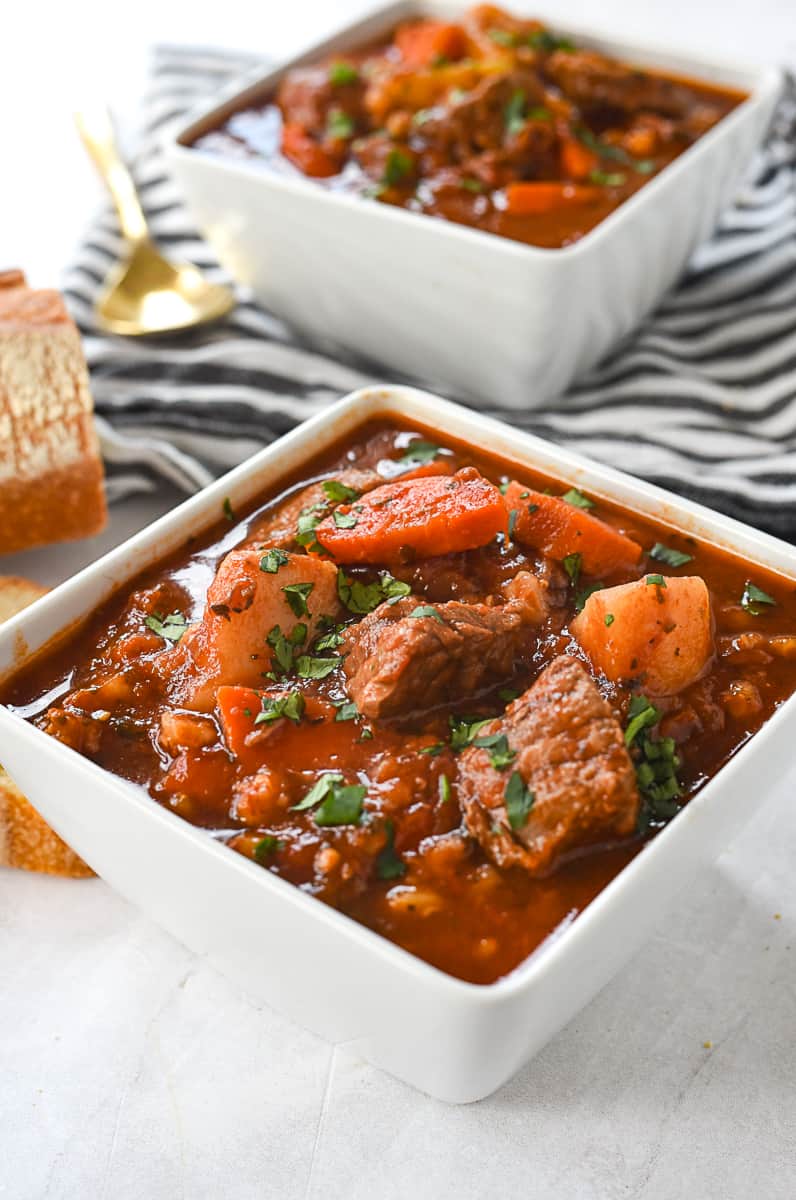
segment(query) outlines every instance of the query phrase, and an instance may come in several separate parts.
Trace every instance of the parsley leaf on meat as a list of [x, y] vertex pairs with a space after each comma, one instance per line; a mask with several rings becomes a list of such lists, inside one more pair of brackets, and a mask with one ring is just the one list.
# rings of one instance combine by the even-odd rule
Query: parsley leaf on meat
[[288, 563], [289, 559], [289, 555], [282, 550], [277, 548], [273, 548], [266, 551], [260, 561], [260, 570], [266, 573], [275, 574], [280, 568]]
[[186, 629], [188, 624], [184, 615], [177, 610], [168, 615], [164, 616], [154, 613], [146, 617], [144, 623], [148, 628], [166, 640], [175, 643], [179, 641]]
[[505, 805], [510, 827], [515, 831], [521, 829], [525, 824], [535, 801], [535, 795], [524, 783], [522, 777], [518, 771], [514, 771], [509, 780], [504, 793]]
[[298, 690], [276, 697], [262, 696], [262, 711], [255, 717], [254, 726], [273, 722], [284, 717], [296, 723], [300, 721], [305, 709], [305, 698]]

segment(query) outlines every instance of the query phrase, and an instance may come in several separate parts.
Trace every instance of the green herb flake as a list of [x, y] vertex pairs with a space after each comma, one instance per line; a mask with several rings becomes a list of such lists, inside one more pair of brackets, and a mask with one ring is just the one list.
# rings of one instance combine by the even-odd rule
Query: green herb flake
[[573, 506], [585, 510], [589, 510], [595, 507], [594, 502], [586, 496], [578, 489], [573, 487], [562, 495], [561, 499]]
[[331, 479], [323, 481], [322, 488], [329, 502], [333, 504], [344, 503], [351, 503], [359, 498], [361, 493], [356, 489], [350, 487], [335, 479]]
[[508, 534], [508, 540], [513, 541], [517, 520], [519, 514], [517, 509], [512, 509], [509, 513], [507, 530]]
[[576, 46], [570, 39], [556, 35], [546, 29], [535, 31], [528, 35], [527, 41], [530, 46], [545, 53], [551, 53], [555, 51], [573, 52]]
[[281, 718], [288, 719], [295, 723], [299, 723], [303, 715], [305, 707], [305, 700], [303, 695], [296, 690], [278, 697], [262, 697], [262, 710], [256, 717], [254, 722], [255, 726], [272, 723]]
[[343, 111], [339, 109], [332, 109], [328, 115], [325, 132], [327, 137], [334, 140], [345, 140], [353, 136], [355, 129], [354, 123], [351, 117]]
[[289, 555], [282, 550], [277, 548], [271, 548], [261, 558], [259, 566], [262, 572], [274, 574], [283, 566], [289, 562]]
[[633, 164], [634, 169], [641, 174], [652, 174], [657, 168], [657, 163], [653, 160], [646, 159], [644, 160], [636, 160]]
[[420, 748], [419, 753], [425, 754], [431, 757], [437, 757], [445, 748], [444, 743], [434, 743], [436, 744]]
[[621, 187], [626, 181], [626, 174], [622, 172], [606, 172], [600, 169], [596, 169], [590, 172], [589, 177], [589, 181], [599, 186], [612, 187]]
[[650, 557], [667, 565], [676, 568], [684, 565], [692, 561], [694, 556], [670, 547], [657, 541], [649, 552]]
[[524, 90], [516, 89], [504, 109], [504, 125], [507, 133], [511, 135], [517, 134], [525, 127], [526, 119], [526, 98]]
[[298, 518], [295, 539], [296, 543], [316, 553], [322, 549], [316, 538], [315, 531], [327, 510], [327, 505], [324, 503], [309, 506], [301, 511]]
[[343, 632], [345, 629], [345, 625], [334, 625], [315, 640], [313, 648], [317, 651], [337, 649], [343, 642]]
[[357, 82], [359, 78], [359, 74], [356, 68], [352, 64], [340, 61], [331, 64], [329, 68], [328, 75], [329, 82], [334, 86], [342, 86], [352, 84]]
[[316, 824], [323, 827], [355, 824], [359, 823], [367, 788], [363, 785], [353, 785], [341, 786], [335, 783], [331, 786], [322, 802], [315, 810], [313, 815]]
[[424, 439], [418, 439], [411, 442], [407, 448], [400, 456], [398, 461], [405, 464], [423, 465], [432, 461], [441, 453], [441, 447]]
[[228, 496], [223, 499], [222, 509], [225, 519], [231, 523], [235, 521], [235, 516], [230, 499]]
[[527, 116], [529, 120], [544, 121], [552, 121], [552, 114], [549, 109], [543, 106], [533, 106], [528, 111]]
[[604, 583], [600, 581], [576, 590], [574, 596], [574, 604], [576, 613], [580, 613], [583, 609], [589, 597], [596, 592], [604, 588]]
[[435, 607], [427, 605], [417, 607], [407, 615], [411, 618], [430, 618], [435, 620], [441, 624], [445, 624], [443, 618]]
[[342, 512], [337, 508], [333, 514], [333, 521], [336, 528], [341, 529], [350, 529], [356, 527], [358, 520], [357, 516], [353, 513], [346, 513]]
[[486, 189], [486, 187], [481, 180], [474, 178], [466, 177], [461, 179], [460, 183], [460, 187], [470, 192], [477, 194], [483, 193]]
[[314, 587], [314, 583], [297, 583], [283, 587], [282, 590], [291, 609], [296, 617], [310, 616], [307, 603], [307, 599]]
[[510, 827], [515, 831], [520, 830], [525, 824], [535, 801], [534, 793], [526, 787], [519, 772], [515, 770], [510, 777], [504, 793], [505, 805]]
[[520, 694], [517, 690], [510, 688], [502, 688], [498, 693], [499, 698], [505, 703], [509, 703], [516, 699]]
[[625, 730], [624, 737], [626, 746], [630, 747], [642, 731], [655, 725], [659, 721], [662, 714], [644, 695], [632, 695], [628, 711], [628, 724]]
[[348, 701], [341, 704], [337, 707], [337, 711], [335, 717], [335, 722], [344, 722], [352, 720], [356, 720], [360, 715], [355, 702]]
[[576, 585], [579, 579], [582, 567], [582, 554], [579, 552], [574, 552], [564, 557], [562, 564], [571, 582]]
[[342, 660], [340, 656], [325, 658], [306, 655], [302, 655], [295, 660], [296, 672], [300, 678], [321, 680], [326, 677], [339, 666]]
[[298, 804], [292, 806], [293, 811], [305, 811], [313, 808], [321, 802], [335, 785], [343, 782], [343, 776], [338, 772], [328, 772], [321, 776]]
[[411, 593], [410, 585], [396, 579], [388, 572], [380, 572], [379, 580], [366, 583], [361, 580], [349, 578], [340, 568], [337, 578], [338, 595], [342, 603], [349, 611], [358, 615], [366, 615], [387, 600], [395, 601]]
[[482, 728], [494, 718], [458, 718], [451, 715], [449, 722], [451, 729], [451, 748], [457, 752], [462, 750], [472, 742]]
[[394, 827], [392, 821], [387, 820], [384, 825], [387, 837], [386, 843], [376, 860], [376, 873], [378, 878], [382, 880], [392, 880], [400, 878], [405, 874], [407, 869], [405, 864], [394, 849]]
[[614, 623], [615, 619], [614, 614], [610, 613], [606, 613], [604, 619], [604, 623], [606, 627], [610, 627]]
[[451, 797], [451, 787], [450, 782], [446, 774], [442, 773], [439, 777], [438, 784], [438, 793], [440, 802], [445, 803], [449, 801]]
[[262, 837], [255, 845], [253, 851], [253, 856], [256, 861], [261, 864], [270, 860], [274, 854], [283, 849], [284, 844], [283, 841], [274, 835], [269, 834]]
[[518, 43], [518, 35], [510, 31], [499, 28], [491, 28], [487, 31], [490, 39], [497, 44], [506, 47], [515, 47]]
[[766, 606], [776, 606], [776, 600], [753, 583], [747, 580], [745, 584], [743, 593], [740, 602], [742, 607], [749, 613], [756, 616], [763, 614]]
[[412, 156], [394, 146], [389, 152], [386, 158], [382, 182], [389, 187], [395, 187], [411, 175], [414, 165]]
[[186, 629], [188, 624], [184, 615], [177, 610], [165, 616], [155, 613], [146, 617], [144, 622], [145, 626], [166, 640], [175, 644], [179, 641]]
[[267, 643], [273, 651], [274, 663], [278, 674], [287, 674], [293, 667], [293, 647], [281, 630], [280, 626], [276, 625], [269, 632], [266, 639]]
[[502, 770], [509, 766], [516, 756], [516, 752], [510, 749], [507, 738], [505, 734], [492, 734], [474, 738], [471, 744], [476, 747], [487, 749], [491, 764], [496, 770]]
[[667, 585], [664, 576], [660, 574], [651, 574], [646, 576], [646, 582], [648, 586], [653, 586], [661, 588], [666, 588]]

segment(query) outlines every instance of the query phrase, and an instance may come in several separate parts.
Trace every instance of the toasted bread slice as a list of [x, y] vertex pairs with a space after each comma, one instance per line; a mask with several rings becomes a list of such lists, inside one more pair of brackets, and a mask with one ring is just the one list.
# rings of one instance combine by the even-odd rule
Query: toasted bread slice
[[[25, 798], [5, 771], [0, 766], [0, 866], [8, 866], [77, 878], [90, 876], [94, 873], [51, 829]], [[47, 589], [31, 581], [18, 577], [0, 576], [0, 622], [6, 620], [44, 594]]]

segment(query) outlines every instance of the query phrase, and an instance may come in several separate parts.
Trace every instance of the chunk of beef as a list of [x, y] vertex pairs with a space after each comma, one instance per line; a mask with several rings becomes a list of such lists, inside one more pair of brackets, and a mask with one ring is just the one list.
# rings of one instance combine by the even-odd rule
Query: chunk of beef
[[518, 866], [533, 875], [547, 874], [563, 856], [579, 849], [630, 835], [636, 827], [639, 799], [634, 770], [624, 742], [622, 729], [581, 662], [564, 655], [552, 661], [530, 688], [507, 708], [506, 713], [479, 731], [479, 738], [503, 734], [517, 757], [500, 771], [492, 763], [494, 749], [471, 746], [460, 757], [459, 794], [468, 830], [498, 867]]
[[91, 757], [97, 754], [100, 750], [106, 714], [91, 716], [76, 712], [64, 707], [54, 706], [48, 710], [43, 726], [44, 732], [83, 755]]
[[[552, 151], [557, 139], [551, 122], [528, 122], [521, 128], [519, 119], [524, 113], [538, 106], [544, 106], [545, 98], [542, 83], [533, 71], [520, 71], [486, 77], [471, 91], [458, 100], [433, 108], [417, 128], [417, 133], [424, 145], [443, 157], [446, 162], [465, 162], [484, 152], [507, 148], [516, 139], [523, 139], [522, 153], [542, 155]], [[516, 108], [517, 121], [513, 123], [506, 117], [511, 115], [512, 108]]]
[[545, 70], [567, 97], [585, 109], [612, 109], [630, 113], [641, 109], [652, 110], [667, 116], [682, 117], [689, 107], [689, 94], [683, 87], [665, 78], [631, 67], [595, 51], [583, 49], [573, 52], [557, 50], [546, 61]]
[[370, 718], [386, 718], [453, 700], [473, 696], [487, 686], [512, 676], [519, 658], [529, 650], [529, 633], [534, 625], [528, 605], [519, 600], [497, 607], [453, 601], [435, 606], [424, 605], [418, 597], [408, 597], [395, 604], [385, 603], [348, 630], [344, 638], [345, 664], [349, 691], [360, 712]]
[[333, 74], [327, 64], [292, 69], [284, 78], [277, 92], [277, 103], [286, 121], [294, 122], [309, 131], [321, 135], [325, 132], [330, 113], [334, 111], [345, 114], [356, 124], [361, 121], [363, 114], [364, 83], [356, 74], [348, 83], [333, 82]]

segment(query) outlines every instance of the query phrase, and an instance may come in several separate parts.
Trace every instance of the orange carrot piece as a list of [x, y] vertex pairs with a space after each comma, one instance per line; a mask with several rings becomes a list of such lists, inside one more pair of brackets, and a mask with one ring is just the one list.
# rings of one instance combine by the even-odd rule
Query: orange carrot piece
[[562, 206], [584, 205], [599, 202], [606, 195], [601, 188], [564, 182], [538, 181], [540, 182], [517, 182], [508, 184], [505, 189], [506, 203], [506, 211], [511, 215], [541, 215], [549, 213]]
[[262, 711], [261, 695], [253, 689], [240, 686], [227, 685], [219, 688], [217, 693], [216, 702], [226, 744], [231, 753], [239, 757], [246, 748], [245, 738], [254, 728], [255, 717]]
[[286, 122], [283, 127], [281, 149], [284, 156], [304, 173], [314, 177], [326, 177], [339, 173], [340, 167], [336, 160], [324, 150], [300, 124], [293, 122]]
[[626, 535], [587, 511], [572, 505], [563, 499], [534, 491], [513, 480], [505, 491], [504, 499], [508, 509], [517, 513], [512, 534], [518, 542], [528, 545], [559, 561], [574, 553], [581, 554], [581, 570], [591, 576], [610, 574], [613, 570], [636, 565], [641, 555], [641, 547]]
[[421, 67], [433, 65], [440, 60], [455, 60], [461, 58], [466, 50], [466, 36], [459, 25], [429, 20], [409, 23], [398, 28], [394, 39], [405, 64], [412, 67]]
[[[373, 490], [352, 505], [341, 505], [316, 528], [316, 539], [338, 562], [388, 564], [402, 561], [408, 556], [423, 558], [472, 549], [485, 545], [499, 532], [506, 530], [508, 517], [500, 492], [472, 468], [466, 468], [451, 476], [431, 476], [393, 482]], [[353, 522], [350, 528], [343, 527], [349, 519]]]
[[597, 155], [581, 143], [573, 138], [564, 138], [561, 143], [561, 167], [564, 174], [577, 181], [587, 179], [593, 171], [599, 168], [599, 159]]

